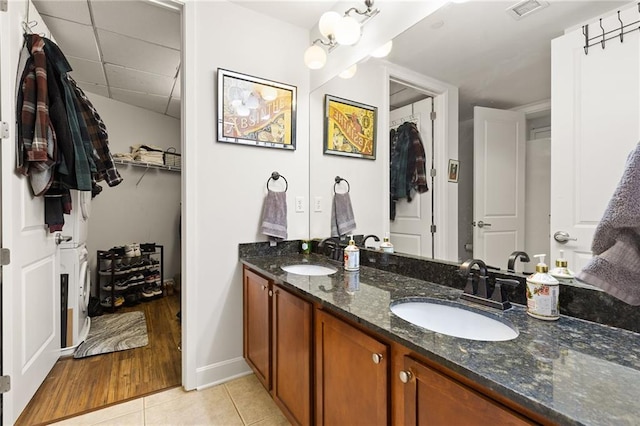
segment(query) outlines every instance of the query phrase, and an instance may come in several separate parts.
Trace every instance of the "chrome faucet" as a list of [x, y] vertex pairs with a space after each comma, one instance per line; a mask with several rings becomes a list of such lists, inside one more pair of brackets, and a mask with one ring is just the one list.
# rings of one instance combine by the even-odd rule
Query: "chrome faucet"
[[522, 251], [516, 251], [512, 252], [508, 259], [508, 264], [507, 268], [508, 272], [515, 272], [515, 263], [518, 258], [521, 258], [521, 261], [526, 263], [530, 262], [530, 259], [527, 253]]
[[[482, 260], [476, 259], [469, 259], [461, 264], [458, 274], [467, 279], [466, 286], [460, 298], [466, 300], [497, 308], [504, 310], [509, 309], [511, 305], [504, 290], [505, 285], [515, 287], [519, 285], [518, 280], [496, 278], [496, 282], [490, 298], [487, 286], [488, 277], [487, 266]], [[473, 268], [475, 265], [479, 270], [477, 286], [474, 289], [474, 279]]]

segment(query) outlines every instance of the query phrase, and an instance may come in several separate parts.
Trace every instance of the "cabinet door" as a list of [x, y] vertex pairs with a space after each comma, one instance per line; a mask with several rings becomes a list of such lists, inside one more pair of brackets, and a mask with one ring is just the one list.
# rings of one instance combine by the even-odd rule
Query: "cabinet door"
[[388, 410], [388, 347], [382, 343], [340, 320], [322, 311], [317, 311], [316, 322], [316, 424], [321, 425], [384, 425], [389, 423]]
[[243, 291], [244, 291], [243, 304], [244, 326], [243, 353], [246, 360], [264, 386], [269, 390], [271, 385], [270, 380], [270, 305], [269, 300], [270, 282], [266, 279], [245, 268], [243, 276], [244, 280]]
[[273, 334], [272, 351], [273, 398], [292, 423], [308, 425], [312, 423], [311, 413], [312, 401], [311, 391], [312, 387], [312, 304], [274, 285], [273, 302]]
[[411, 358], [404, 356], [404, 372], [410, 372], [410, 380], [404, 385], [405, 397], [405, 425], [440, 425], [447, 426], [455, 424], [466, 425], [529, 425], [533, 423], [475, 391]]

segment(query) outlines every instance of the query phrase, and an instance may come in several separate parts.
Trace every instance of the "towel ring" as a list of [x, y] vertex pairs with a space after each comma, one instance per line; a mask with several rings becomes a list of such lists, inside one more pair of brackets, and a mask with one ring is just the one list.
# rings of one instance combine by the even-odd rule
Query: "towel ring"
[[349, 182], [345, 179], [340, 177], [341, 176], [337, 176], [335, 177], [334, 190], [334, 195], [336, 192], [336, 187], [339, 183], [343, 181], [346, 182], [347, 186], [347, 191], [345, 192], [349, 193], [350, 191], [350, 186]]
[[274, 171], [268, 179], [267, 182], [267, 188], [269, 191], [269, 182], [272, 180], [277, 180], [280, 178], [284, 179], [285, 183], [285, 188], [284, 192], [286, 192], [288, 189], [288, 182], [285, 177], [281, 175], [276, 171]]

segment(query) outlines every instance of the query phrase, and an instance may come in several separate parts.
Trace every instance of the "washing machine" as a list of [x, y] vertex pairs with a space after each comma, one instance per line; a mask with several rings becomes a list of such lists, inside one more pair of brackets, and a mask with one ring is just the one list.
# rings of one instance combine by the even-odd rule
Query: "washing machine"
[[87, 242], [89, 220], [91, 209], [91, 191], [86, 191], [70, 190], [71, 195], [72, 207], [71, 214], [64, 217], [65, 223], [61, 232], [63, 236], [71, 238], [67, 241], [61, 242], [60, 249], [76, 248]]
[[89, 268], [89, 255], [85, 245], [83, 244], [75, 248], [60, 249], [61, 262], [60, 273], [69, 275], [68, 286], [68, 315], [67, 317], [71, 324], [66, 327], [70, 332], [67, 338], [67, 350], [74, 350], [81, 342], [85, 340], [89, 331], [91, 320], [88, 314], [88, 309], [91, 285], [91, 274]]

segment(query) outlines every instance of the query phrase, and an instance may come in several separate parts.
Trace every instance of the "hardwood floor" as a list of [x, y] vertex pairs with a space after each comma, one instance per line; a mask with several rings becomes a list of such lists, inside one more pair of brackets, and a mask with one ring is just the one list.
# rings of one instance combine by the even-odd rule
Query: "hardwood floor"
[[144, 311], [146, 316], [149, 340], [149, 344], [144, 347], [80, 359], [62, 358], [58, 361], [19, 418], [16, 425], [29, 425], [44, 424], [90, 411], [115, 403], [149, 394], [181, 384], [180, 324], [175, 315], [180, 309], [179, 296], [174, 294], [149, 302], [145, 302], [133, 307], [123, 307], [117, 312]]

